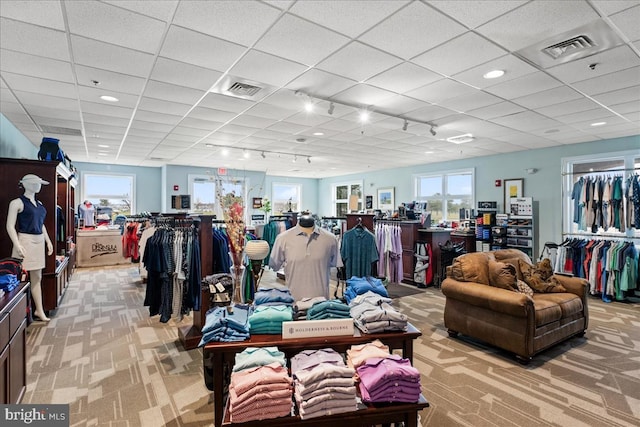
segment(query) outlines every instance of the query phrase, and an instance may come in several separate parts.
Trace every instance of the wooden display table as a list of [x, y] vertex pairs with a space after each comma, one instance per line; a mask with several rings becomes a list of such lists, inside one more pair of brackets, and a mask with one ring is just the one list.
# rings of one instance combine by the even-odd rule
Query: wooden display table
[[402, 349], [402, 356], [412, 361], [413, 351], [413, 340], [421, 336], [421, 332], [409, 323], [407, 332], [391, 332], [372, 334], [365, 334], [356, 329], [353, 336], [319, 337], [292, 339], [283, 339], [281, 335], [252, 335], [249, 340], [238, 342], [214, 342], [205, 345], [203, 351], [203, 361], [212, 358], [213, 378], [214, 423], [216, 427], [226, 425], [266, 425], [279, 426], [296, 425], [315, 426], [326, 425], [332, 422], [342, 424], [343, 420], [347, 420], [354, 425], [369, 425], [404, 421], [406, 426], [417, 427], [417, 413], [429, 405], [423, 396], [418, 403], [403, 403], [369, 406], [360, 410], [331, 416], [302, 420], [298, 417], [283, 417], [271, 420], [262, 420], [249, 423], [235, 424], [230, 423], [225, 415], [224, 389], [226, 365], [229, 373], [235, 361], [235, 355], [248, 347], [260, 347], [275, 346], [284, 353], [287, 359], [304, 350], [311, 349], [320, 349], [329, 347], [340, 353], [344, 353], [353, 345], [367, 343], [377, 339], [389, 346], [390, 350]]

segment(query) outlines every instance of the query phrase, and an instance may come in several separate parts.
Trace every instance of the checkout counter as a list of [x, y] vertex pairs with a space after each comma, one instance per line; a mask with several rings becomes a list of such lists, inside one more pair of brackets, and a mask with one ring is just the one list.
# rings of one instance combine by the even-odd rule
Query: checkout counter
[[77, 257], [76, 262], [78, 267], [92, 267], [125, 264], [131, 263], [130, 258], [125, 258], [123, 248], [122, 237], [120, 229], [108, 229], [78, 230], [76, 249]]

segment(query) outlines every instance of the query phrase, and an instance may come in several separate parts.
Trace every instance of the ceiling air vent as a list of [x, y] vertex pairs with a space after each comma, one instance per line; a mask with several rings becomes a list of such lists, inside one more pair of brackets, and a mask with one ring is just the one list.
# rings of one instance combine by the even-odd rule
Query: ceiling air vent
[[543, 40], [513, 53], [517, 56], [539, 66], [544, 69], [591, 56], [601, 52], [623, 44], [622, 40], [604, 20], [598, 19], [587, 24]]
[[252, 97], [258, 93], [262, 88], [260, 87], [236, 81], [227, 89], [228, 92], [233, 93], [239, 96], [247, 96]]
[[216, 84], [210, 91], [211, 92], [232, 97], [250, 100], [257, 101], [265, 97], [275, 91], [275, 87], [261, 83], [233, 76], [227, 75]]
[[45, 125], [39, 125], [40, 129], [44, 134], [55, 135], [82, 136], [81, 130], [77, 129]]
[[587, 35], [581, 35], [547, 47], [542, 51], [554, 59], [554, 60], [559, 58], [564, 55], [568, 55], [576, 52], [579, 50], [592, 48], [597, 46]]

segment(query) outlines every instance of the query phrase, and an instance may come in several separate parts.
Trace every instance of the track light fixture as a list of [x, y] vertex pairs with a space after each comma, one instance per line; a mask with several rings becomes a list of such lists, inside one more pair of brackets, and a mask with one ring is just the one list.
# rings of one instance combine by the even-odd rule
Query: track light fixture
[[332, 115], [334, 111], [335, 107], [335, 104], [332, 102], [330, 102], [329, 106], [328, 111], [327, 111], [329, 115]]
[[261, 154], [261, 156], [264, 160], [266, 157], [264, 150]]
[[297, 161], [297, 155], [294, 155], [294, 159], [291, 161], [294, 163], [298, 162]]
[[311, 159], [308, 155], [307, 159], [307, 163], [309, 163], [310, 165], [311, 161]]
[[432, 136], [436, 136], [436, 134], [437, 134], [435, 129], [435, 125], [431, 125], [430, 132]]
[[407, 131], [408, 126], [408, 122], [405, 118], [402, 129], [403, 131]]

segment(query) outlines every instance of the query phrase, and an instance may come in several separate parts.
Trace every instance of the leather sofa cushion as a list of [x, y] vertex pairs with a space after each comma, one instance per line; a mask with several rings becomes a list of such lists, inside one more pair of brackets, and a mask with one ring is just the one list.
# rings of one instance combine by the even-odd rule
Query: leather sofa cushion
[[537, 308], [538, 303], [544, 301], [545, 303], [549, 302], [550, 303], [557, 304], [561, 310], [562, 314], [562, 318], [567, 318], [583, 312], [583, 304], [581, 299], [577, 295], [570, 293], [547, 293], [543, 294], [534, 294], [534, 302]]
[[474, 252], [459, 256], [447, 270], [447, 275], [453, 279], [462, 282], [473, 282], [488, 285], [490, 285], [488, 267], [488, 261], [492, 257], [489, 253], [483, 252]]
[[518, 289], [515, 267], [511, 264], [504, 263], [489, 259], [488, 263], [489, 283], [492, 286], [514, 291]]
[[562, 310], [559, 304], [553, 301], [548, 300], [540, 298], [538, 298], [538, 293], [534, 297], [535, 317], [536, 327], [544, 326], [550, 323], [555, 322], [560, 320], [562, 316]]
[[524, 280], [524, 277], [520, 269], [520, 260], [528, 264], [531, 264], [531, 260], [528, 255], [521, 251], [516, 249], [504, 249], [492, 252], [497, 262], [498, 261], [506, 263], [511, 264], [515, 267], [517, 279]]

